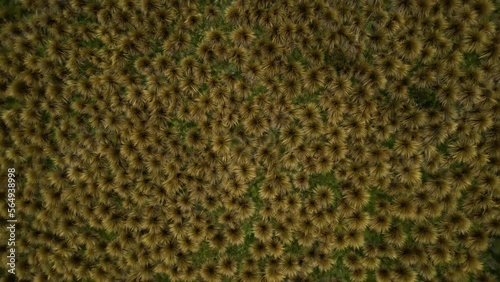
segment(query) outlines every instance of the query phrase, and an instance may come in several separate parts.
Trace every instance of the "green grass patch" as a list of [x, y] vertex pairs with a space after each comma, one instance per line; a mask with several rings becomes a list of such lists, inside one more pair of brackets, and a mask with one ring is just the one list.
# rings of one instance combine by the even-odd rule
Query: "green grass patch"
[[443, 142], [445, 143], [438, 144], [436, 147], [436, 148], [440, 154], [445, 155], [449, 154], [448, 153], [448, 149], [449, 145], [448, 142]]
[[304, 66], [308, 64], [308, 60], [307, 59], [298, 48], [294, 48], [290, 53], [291, 54], [287, 57], [291, 61], [297, 61], [301, 63]]
[[168, 275], [167, 274], [163, 274], [157, 273], [154, 275], [154, 280], [158, 282], [169, 282], [170, 280]]
[[265, 177], [266, 176], [260, 175], [249, 183], [247, 189], [248, 193], [255, 205], [255, 208], [258, 209], [262, 207], [263, 203], [263, 201], [259, 194], [260, 184], [264, 181]]
[[373, 50], [371, 49], [366, 49], [363, 51], [363, 55], [366, 60], [369, 64], [373, 64]]
[[52, 171], [56, 169], [56, 166], [54, 160], [52, 158], [46, 157], [48, 158], [44, 158], [43, 163], [44, 170], [45, 169], [49, 171]]
[[479, 54], [475, 52], [466, 52], [464, 53], [463, 54], [463, 58], [462, 67], [465, 68], [474, 68], [479, 66], [481, 62], [480, 59]]
[[422, 183], [426, 183], [430, 178], [431, 180], [432, 175], [428, 172], [424, 170], [421, 170], [422, 178]]
[[84, 47], [95, 49], [100, 49], [104, 47], [105, 46], [104, 42], [103, 42], [99, 39], [93, 39], [89, 41], [82, 41], [81, 46]]
[[328, 187], [332, 189], [337, 189], [339, 185], [339, 183], [335, 176], [333, 172], [328, 172], [326, 173], [320, 174], [316, 174], [312, 175], [309, 179], [309, 183], [311, 187], [315, 187], [321, 185], [327, 186]]
[[100, 236], [98, 237], [102, 238], [107, 241], [111, 241], [117, 238], [118, 236], [119, 235], [113, 232], [109, 232], [103, 229], [95, 229], [95, 232]]
[[19, 101], [13, 97], [6, 97], [2, 102], [2, 108], [5, 109], [11, 109], [18, 108], [20, 105]]
[[286, 245], [285, 246], [285, 252], [290, 254], [299, 255], [303, 253], [304, 251], [302, 247], [298, 244], [297, 240], [294, 239], [293, 241]]
[[210, 247], [207, 241], [203, 241], [200, 245], [200, 246], [199, 250], [193, 253], [191, 257], [193, 258], [193, 265], [196, 267], [201, 267], [204, 263], [208, 261], [213, 260], [217, 257], [218, 252], [215, 250], [210, 248]]
[[381, 200], [389, 200], [390, 196], [386, 194], [383, 190], [378, 187], [372, 187], [369, 192], [370, 198], [367, 206], [364, 207], [366, 211], [370, 213], [371, 214], [373, 214], [375, 210], [375, 204]]
[[389, 149], [393, 149], [395, 144], [396, 138], [396, 134], [394, 133], [392, 133], [390, 137], [385, 141], [383, 142], [383, 146], [384, 146]]
[[415, 103], [418, 108], [423, 109], [434, 109], [438, 107], [439, 103], [437, 99], [435, 91], [431, 90], [432, 89], [424, 88], [410, 87], [408, 91], [409, 95]]
[[309, 103], [313, 103], [317, 104], [317, 102], [319, 97], [320, 91], [317, 91], [312, 93], [308, 91], [307, 91], [300, 95], [294, 100], [294, 104], [296, 105], [300, 105]]

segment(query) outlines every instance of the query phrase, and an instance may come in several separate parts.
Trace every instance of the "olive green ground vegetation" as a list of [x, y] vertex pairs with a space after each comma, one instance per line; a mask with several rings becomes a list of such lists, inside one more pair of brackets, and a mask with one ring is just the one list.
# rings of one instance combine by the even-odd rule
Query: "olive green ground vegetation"
[[[498, 8], [492, 0], [254, 0], [195, 1], [191, 0], [0, 0], [0, 179], [6, 184], [7, 167], [16, 168], [16, 281], [400, 281], [498, 281], [500, 246], [499, 174], [500, 162], [499, 107], [500, 41]], [[7, 280], [6, 245], [1, 244], [0, 276]], [[1, 200], [0, 215], [7, 217], [6, 201]], [[0, 232], [0, 241], [7, 242], [8, 232]], [[0, 189], [0, 198], [7, 199], [6, 189]]]

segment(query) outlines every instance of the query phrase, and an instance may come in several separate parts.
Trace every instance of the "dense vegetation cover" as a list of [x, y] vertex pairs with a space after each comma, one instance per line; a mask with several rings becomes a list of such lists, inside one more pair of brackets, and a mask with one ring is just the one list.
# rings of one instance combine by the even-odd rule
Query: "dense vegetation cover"
[[[21, 281], [263, 281], [497, 281], [493, 273], [498, 270], [499, 201], [500, 125], [498, 116], [500, 39], [497, 11], [491, 0], [313, 0], [235, 0], [201, 1], [183, 0], [32, 0], [10, 1], [1, 1], [0, 81], [1, 179], [4, 186], [8, 167], [16, 168], [17, 242], [16, 278]], [[1, 231], [3, 276], [7, 276], [5, 261], [7, 231]], [[0, 205], [1, 215], [6, 219], [7, 205], [3, 199]], [[0, 190], [1, 199], [8, 198], [4, 189]]]

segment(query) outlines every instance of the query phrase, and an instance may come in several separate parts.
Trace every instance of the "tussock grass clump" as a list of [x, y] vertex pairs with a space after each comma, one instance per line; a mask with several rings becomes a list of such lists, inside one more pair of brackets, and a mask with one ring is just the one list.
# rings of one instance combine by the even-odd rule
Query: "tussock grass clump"
[[[23, 228], [16, 229], [17, 275], [19, 280], [88, 281], [373, 281], [495, 281], [492, 242], [500, 234], [498, 206], [498, 66], [500, 62], [497, 8], [491, 0], [455, 1], [291, 1], [287, 0], [183, 1], [175, 0], [63, 1], [24, 0], [0, 2], [0, 151], [0, 169], [16, 168], [16, 211]], [[3, 263], [0, 276], [8, 275]]]

